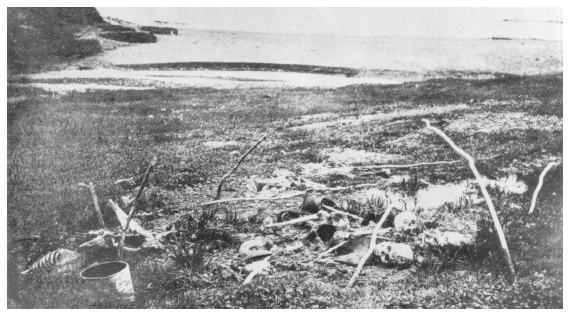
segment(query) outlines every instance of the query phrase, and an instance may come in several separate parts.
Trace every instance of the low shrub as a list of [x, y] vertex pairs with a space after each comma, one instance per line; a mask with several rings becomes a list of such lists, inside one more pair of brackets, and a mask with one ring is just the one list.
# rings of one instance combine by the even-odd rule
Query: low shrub
[[155, 35], [150, 33], [142, 32], [110, 32], [106, 33], [100, 34], [101, 37], [112, 40], [130, 43], [156, 43], [157, 39]]

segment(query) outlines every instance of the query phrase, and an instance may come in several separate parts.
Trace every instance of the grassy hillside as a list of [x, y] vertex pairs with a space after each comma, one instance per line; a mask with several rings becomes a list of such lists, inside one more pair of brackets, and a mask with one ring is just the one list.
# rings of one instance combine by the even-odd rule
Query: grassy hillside
[[9, 73], [16, 73], [41, 70], [50, 63], [94, 55], [102, 51], [101, 46], [96, 39], [80, 39], [76, 35], [83, 27], [96, 25], [104, 22], [95, 8], [8, 8], [8, 67]]

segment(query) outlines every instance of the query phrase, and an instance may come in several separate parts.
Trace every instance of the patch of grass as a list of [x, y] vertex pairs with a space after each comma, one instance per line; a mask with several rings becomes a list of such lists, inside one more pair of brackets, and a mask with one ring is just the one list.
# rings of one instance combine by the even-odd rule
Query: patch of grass
[[[113, 212], [105, 202], [109, 199], [117, 201], [126, 192], [112, 183], [118, 179], [141, 176], [153, 155], [160, 159], [141, 204], [141, 212], [150, 213], [152, 220], [143, 220], [143, 226], [157, 230], [174, 228], [187, 230], [175, 236], [168, 246], [170, 253], [135, 255], [128, 258], [137, 295], [134, 304], [92, 303], [84, 292], [84, 281], [72, 276], [20, 279], [21, 306], [31, 308], [101, 308], [114, 307], [147, 308], [448, 308], [553, 308], [562, 307], [562, 213], [562, 169], [551, 169], [539, 200], [539, 207], [531, 217], [525, 215], [540, 170], [528, 165], [549, 155], [562, 156], [562, 132], [537, 129], [511, 130], [484, 134], [448, 133], [457, 144], [476, 157], [502, 155], [492, 160], [479, 160], [476, 165], [484, 176], [502, 175], [515, 168], [530, 190], [521, 196], [490, 189], [520, 273], [517, 287], [508, 286], [503, 277], [502, 263], [485, 209], [466, 204], [444, 206], [434, 215], [444, 230], [461, 230], [456, 218], [479, 219], [477, 248], [461, 252], [425, 254], [432, 263], [403, 270], [368, 267], [354, 289], [344, 288], [353, 272], [353, 267], [314, 267], [292, 271], [278, 268], [274, 275], [257, 277], [252, 284], [243, 287], [221, 266], [233, 258], [239, 245], [232, 240], [234, 233], [257, 233], [259, 227], [231, 214], [256, 210], [249, 204], [231, 204], [214, 209], [201, 210], [197, 204], [212, 199], [219, 179], [250, 146], [266, 132], [271, 134], [228, 180], [223, 191], [223, 197], [243, 196], [244, 180], [252, 175], [268, 178], [277, 167], [299, 172], [301, 163], [322, 161], [319, 150], [330, 147], [347, 147], [401, 156], [399, 163], [458, 159], [457, 154], [435, 134], [425, 132], [421, 119], [432, 115], [418, 115], [388, 126], [372, 122], [359, 126], [343, 126], [322, 131], [293, 131], [285, 128], [288, 120], [302, 115], [332, 112], [340, 116], [366, 114], [461, 102], [475, 98], [468, 108], [441, 114], [436, 118], [452, 120], [455, 116], [476, 111], [524, 111], [533, 115], [555, 115], [562, 107], [561, 74], [489, 81], [437, 80], [400, 86], [357, 86], [338, 89], [160, 89], [140, 91], [102, 91], [76, 92], [54, 98], [40, 89], [8, 87], [8, 235], [10, 239], [42, 233], [42, 241], [19, 254], [19, 267], [60, 246], [75, 232], [98, 228], [90, 193], [77, 186], [78, 182], [94, 181], [106, 224], [117, 227]], [[419, 167], [412, 170], [392, 170], [397, 174], [410, 173], [433, 183], [439, 181], [454, 182], [473, 177], [466, 164]], [[298, 200], [260, 204], [273, 209], [295, 210]], [[207, 141], [234, 142], [238, 145], [212, 149], [202, 144]], [[510, 101], [513, 106], [485, 108], [485, 101]], [[327, 185], [350, 185], [357, 181], [348, 179], [331, 179]], [[396, 189], [411, 193], [418, 188], [409, 182]], [[371, 182], [380, 180], [372, 176], [358, 181]], [[336, 193], [331, 198], [345, 198], [344, 193]], [[538, 108], [548, 103], [543, 114]], [[541, 86], [552, 93], [541, 93]]]

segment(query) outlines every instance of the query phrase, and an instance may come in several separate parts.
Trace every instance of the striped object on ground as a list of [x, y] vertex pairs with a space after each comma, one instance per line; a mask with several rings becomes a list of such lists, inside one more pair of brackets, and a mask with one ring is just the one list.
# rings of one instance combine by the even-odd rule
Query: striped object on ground
[[59, 272], [72, 271], [80, 267], [82, 263], [84, 255], [81, 253], [70, 250], [64, 249], [59, 249], [54, 251], [47, 254], [39, 260], [32, 265], [28, 270], [22, 272], [21, 274], [36, 273], [47, 273], [53, 271]]

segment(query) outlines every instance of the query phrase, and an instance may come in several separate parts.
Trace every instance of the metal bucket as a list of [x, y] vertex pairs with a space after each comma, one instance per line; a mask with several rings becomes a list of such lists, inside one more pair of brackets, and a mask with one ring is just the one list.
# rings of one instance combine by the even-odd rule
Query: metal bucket
[[120, 261], [110, 261], [92, 266], [84, 270], [80, 273], [80, 277], [87, 281], [88, 288], [92, 301], [104, 301], [115, 300], [132, 302], [135, 298], [129, 266], [126, 262]]

